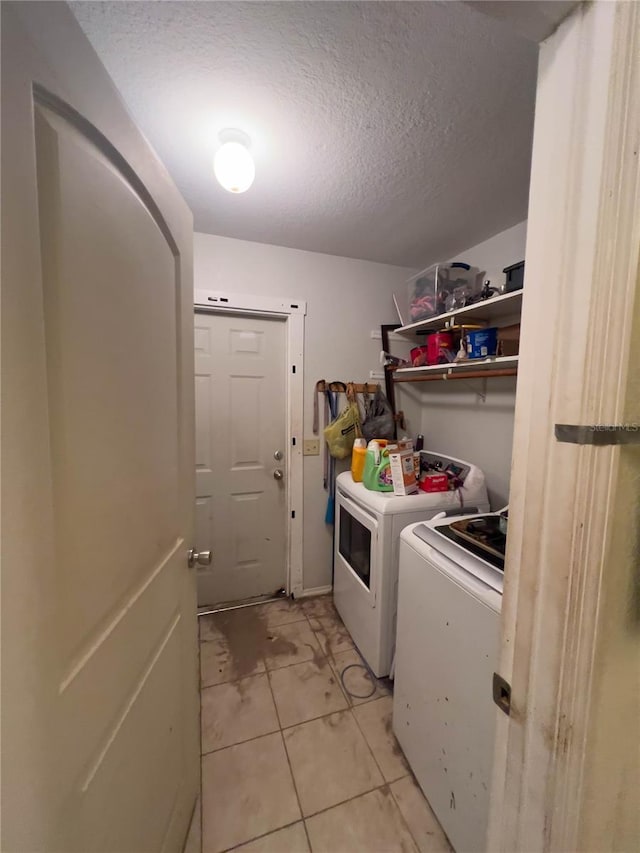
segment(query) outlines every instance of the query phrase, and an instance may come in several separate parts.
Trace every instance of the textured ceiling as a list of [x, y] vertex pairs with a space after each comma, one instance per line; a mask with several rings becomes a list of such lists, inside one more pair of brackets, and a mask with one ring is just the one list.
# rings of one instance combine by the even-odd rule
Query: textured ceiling
[[463, 0], [475, 9], [499, 19], [507, 21], [512, 28], [522, 36], [537, 43], [549, 37], [563, 20], [579, 5], [580, 0], [517, 0]]
[[[507, 26], [460, 2], [75, 2], [71, 6], [145, 134], [162, 158], [194, 213], [196, 231], [417, 268], [452, 255], [526, 218], [538, 46], [514, 34]], [[218, 186], [213, 176], [212, 159], [219, 129], [238, 126], [252, 136], [257, 175], [253, 187], [244, 195], [231, 195]]]

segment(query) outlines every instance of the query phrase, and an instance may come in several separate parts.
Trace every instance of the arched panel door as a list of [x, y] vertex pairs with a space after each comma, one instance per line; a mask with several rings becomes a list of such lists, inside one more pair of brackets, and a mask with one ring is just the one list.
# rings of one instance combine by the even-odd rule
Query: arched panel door
[[195, 578], [185, 559], [193, 537], [193, 435], [192, 216], [160, 163], [131, 120], [108, 76], [65, 3], [8, 3], [2, 8], [2, 360], [3, 575], [2, 586], [2, 849], [9, 851], [180, 851], [198, 790], [198, 713]]

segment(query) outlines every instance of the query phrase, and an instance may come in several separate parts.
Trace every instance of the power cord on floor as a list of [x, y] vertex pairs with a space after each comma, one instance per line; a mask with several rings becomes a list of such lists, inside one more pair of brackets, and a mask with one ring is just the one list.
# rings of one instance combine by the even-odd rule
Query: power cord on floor
[[[368, 666], [363, 663], [361, 664], [351, 664], [345, 667], [340, 673], [340, 680], [345, 692], [353, 698], [365, 699], [369, 698], [375, 694], [377, 687], [377, 682], [375, 677]], [[365, 695], [355, 694], [347, 688], [344, 679], [345, 672], [353, 668], [359, 668], [364, 670], [372, 683], [372, 689], [370, 693]]]

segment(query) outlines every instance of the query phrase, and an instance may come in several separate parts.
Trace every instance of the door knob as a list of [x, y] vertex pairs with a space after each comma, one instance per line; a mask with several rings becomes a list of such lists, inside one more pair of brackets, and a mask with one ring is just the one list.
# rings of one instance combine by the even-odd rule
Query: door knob
[[212, 560], [212, 552], [209, 550], [199, 552], [192, 548], [188, 551], [187, 560], [189, 568], [193, 568], [197, 564], [201, 566], [207, 566], [211, 564]]
[[279, 481], [283, 479], [284, 475], [282, 470], [278, 469], [274, 470], [273, 475], [274, 479], [278, 480]]

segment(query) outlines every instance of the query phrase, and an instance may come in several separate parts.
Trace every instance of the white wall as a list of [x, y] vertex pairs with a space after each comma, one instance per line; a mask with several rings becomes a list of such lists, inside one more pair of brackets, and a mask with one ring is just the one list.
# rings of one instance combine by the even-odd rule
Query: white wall
[[490, 279], [493, 286], [499, 287], [504, 283], [505, 277], [502, 270], [506, 267], [524, 260], [527, 228], [527, 221], [525, 220], [479, 244], [461, 252], [450, 261], [464, 261], [487, 272], [485, 278]]
[[[516, 379], [509, 377], [482, 380], [456, 381], [449, 384], [435, 381], [419, 385], [423, 405], [421, 430], [425, 437], [425, 446], [476, 463], [485, 471], [492, 508], [499, 509], [508, 502], [514, 418]], [[461, 253], [451, 260], [464, 261], [483, 270], [494, 286], [500, 286], [504, 280], [503, 268], [525, 259], [526, 225], [525, 221]], [[482, 400], [472, 389], [486, 390], [486, 400]]]
[[[397, 323], [397, 317], [391, 297], [394, 290], [399, 291], [414, 270], [197, 233], [194, 237], [194, 287], [248, 294], [257, 294], [306, 300], [304, 385], [305, 389], [304, 438], [312, 437], [313, 389], [318, 379], [364, 382], [369, 380], [369, 370], [379, 370], [380, 341], [372, 340], [370, 334], [384, 323]], [[306, 457], [304, 463], [304, 588], [309, 589], [331, 584], [332, 528], [325, 526], [324, 519], [327, 497], [322, 486], [322, 456]], [[420, 394], [403, 394], [401, 404], [408, 416], [408, 428], [417, 433], [421, 421]]]

